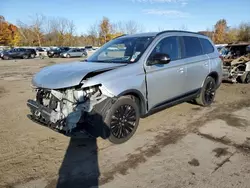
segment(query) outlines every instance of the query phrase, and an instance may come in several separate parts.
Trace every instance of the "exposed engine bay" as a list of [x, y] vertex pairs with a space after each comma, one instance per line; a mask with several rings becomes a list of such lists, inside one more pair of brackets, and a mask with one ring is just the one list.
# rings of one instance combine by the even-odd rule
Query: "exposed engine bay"
[[92, 111], [95, 106], [96, 105], [104, 101], [113, 97], [102, 85], [98, 85], [92, 87], [82, 88], [78, 86], [73, 88], [61, 89], [56, 90], [50, 89], [36, 88], [36, 100], [28, 100], [27, 104], [30, 108], [32, 113], [33, 118], [40, 122], [60, 131], [67, 133], [69, 133], [76, 128], [77, 128], [78, 124], [85, 122], [85, 116]]

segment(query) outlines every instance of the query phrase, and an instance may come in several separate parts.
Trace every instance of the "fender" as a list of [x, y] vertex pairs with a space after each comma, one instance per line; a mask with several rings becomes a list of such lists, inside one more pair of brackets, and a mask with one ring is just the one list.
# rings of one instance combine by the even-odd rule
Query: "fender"
[[144, 97], [142, 93], [138, 90], [134, 89], [128, 89], [130, 90], [126, 90], [119, 94], [117, 97], [120, 97], [126, 95], [132, 95], [136, 97], [140, 100], [140, 110], [141, 116], [144, 116], [146, 114], [147, 110], [147, 102]]

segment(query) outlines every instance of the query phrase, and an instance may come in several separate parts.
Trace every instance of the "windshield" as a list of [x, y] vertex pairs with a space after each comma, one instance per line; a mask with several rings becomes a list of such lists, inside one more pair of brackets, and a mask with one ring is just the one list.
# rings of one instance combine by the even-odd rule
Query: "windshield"
[[122, 38], [118, 38], [111, 41], [107, 43], [89, 58], [88, 59], [87, 61], [100, 62], [124, 63], [132, 63], [138, 61], [138, 60], [146, 49], [150, 43], [152, 41], [153, 37], [124, 37]]

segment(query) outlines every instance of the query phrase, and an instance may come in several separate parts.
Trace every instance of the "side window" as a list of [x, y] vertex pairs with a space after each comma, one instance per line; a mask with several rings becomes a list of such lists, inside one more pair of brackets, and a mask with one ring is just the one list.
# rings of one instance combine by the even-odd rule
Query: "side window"
[[151, 53], [149, 60], [156, 54], [160, 53], [163, 54], [168, 54], [171, 60], [171, 61], [179, 59], [180, 55], [179, 57], [179, 41], [177, 37], [173, 36], [172, 37], [168, 37], [163, 39], [159, 42]]
[[202, 47], [200, 41], [197, 37], [183, 36], [184, 47], [185, 49], [185, 54], [184, 56], [185, 58], [192, 57], [196, 56], [201, 55], [203, 54]]
[[203, 52], [206, 54], [213, 53], [214, 52], [214, 48], [212, 44], [211, 44], [209, 40], [203, 38], [199, 38], [203, 49]]

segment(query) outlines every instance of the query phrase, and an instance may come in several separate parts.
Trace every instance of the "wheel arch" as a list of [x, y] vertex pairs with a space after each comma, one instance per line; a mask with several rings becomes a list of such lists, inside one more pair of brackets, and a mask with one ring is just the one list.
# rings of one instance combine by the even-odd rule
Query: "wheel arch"
[[215, 81], [217, 86], [219, 83], [219, 74], [217, 72], [213, 71], [214, 72], [209, 73], [207, 77], [209, 76], [213, 78]]
[[137, 100], [138, 98], [140, 112], [140, 116], [142, 116], [146, 114], [146, 101], [142, 93], [139, 91], [135, 89], [128, 89], [130, 90], [126, 90], [121, 93], [116, 97], [119, 97], [129, 95], [134, 96]]

